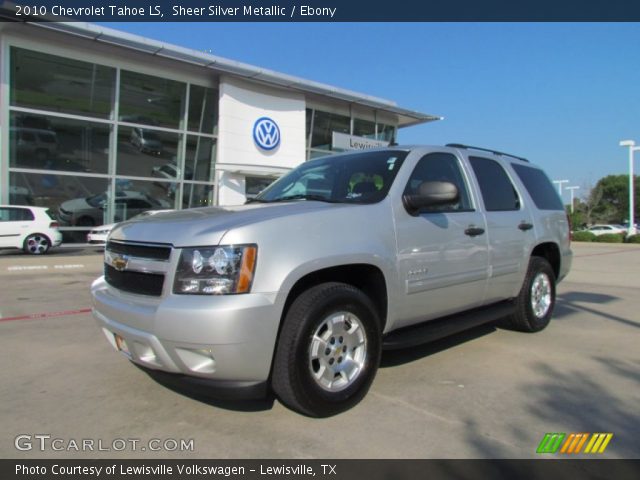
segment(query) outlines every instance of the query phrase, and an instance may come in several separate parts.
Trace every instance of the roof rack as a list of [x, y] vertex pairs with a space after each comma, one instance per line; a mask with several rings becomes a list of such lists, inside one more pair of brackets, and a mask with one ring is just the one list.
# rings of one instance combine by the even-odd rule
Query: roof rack
[[529, 163], [529, 161], [525, 158], [514, 155], [507, 153], [494, 150], [485, 148], [472, 146], [461, 144], [453, 143], [449, 143], [451, 144], [446, 144], [447, 147], [467, 149], [471, 149], [481, 151], [483, 151], [503, 156], [507, 156]]

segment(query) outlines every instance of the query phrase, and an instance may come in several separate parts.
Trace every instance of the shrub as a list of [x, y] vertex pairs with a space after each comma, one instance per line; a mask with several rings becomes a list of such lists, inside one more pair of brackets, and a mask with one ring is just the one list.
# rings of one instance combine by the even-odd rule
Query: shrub
[[626, 242], [629, 243], [640, 244], [640, 234], [637, 234], [627, 237]]
[[606, 243], [623, 243], [624, 239], [624, 234], [616, 234], [610, 233], [612, 234], [603, 234], [599, 236], [596, 236], [595, 241], [594, 239], [595, 242]]
[[593, 242], [597, 236], [591, 232], [587, 231], [577, 231], [579, 232], [574, 232], [572, 235], [572, 239], [573, 241], [582, 242]]

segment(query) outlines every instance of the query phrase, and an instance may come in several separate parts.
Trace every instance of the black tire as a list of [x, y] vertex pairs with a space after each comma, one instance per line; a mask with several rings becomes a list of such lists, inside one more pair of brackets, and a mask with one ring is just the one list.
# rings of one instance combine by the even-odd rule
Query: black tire
[[[381, 353], [381, 328], [379, 316], [371, 300], [361, 291], [351, 285], [335, 282], [329, 282], [312, 287], [294, 300], [284, 320], [275, 355], [272, 378], [272, 387], [280, 401], [291, 409], [312, 417], [325, 417], [337, 414], [354, 406], [366, 395], [378, 369]], [[325, 370], [333, 385], [320, 386], [323, 380], [316, 380], [314, 372], [318, 375]], [[321, 359], [311, 359], [316, 351]], [[344, 373], [334, 373], [334, 369], [342, 369]], [[320, 336], [326, 338], [326, 344], [319, 340]], [[352, 378], [348, 380], [349, 372], [353, 373]], [[360, 343], [358, 347], [351, 347], [355, 343]]]
[[[530, 259], [527, 273], [521, 290], [515, 301], [516, 308], [515, 313], [504, 319], [503, 326], [515, 330], [525, 332], [537, 332], [543, 330], [549, 323], [552, 316], [556, 300], [556, 279], [555, 274], [550, 264], [545, 258], [535, 256]], [[548, 302], [535, 302], [535, 299], [548, 298]], [[539, 305], [539, 309], [536, 313], [533, 304]]]
[[42, 234], [36, 233], [28, 236], [25, 240], [23, 245], [23, 249], [25, 253], [35, 255], [41, 255], [47, 253], [51, 245], [51, 243], [48, 237]]

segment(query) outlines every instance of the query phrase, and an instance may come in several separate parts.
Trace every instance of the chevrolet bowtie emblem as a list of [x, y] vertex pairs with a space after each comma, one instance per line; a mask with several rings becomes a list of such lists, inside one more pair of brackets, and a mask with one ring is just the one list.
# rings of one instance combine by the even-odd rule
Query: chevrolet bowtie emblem
[[128, 264], [129, 259], [127, 256], [123, 255], [115, 255], [117, 256], [113, 256], [111, 260], [111, 264], [117, 271], [121, 271], [125, 270]]

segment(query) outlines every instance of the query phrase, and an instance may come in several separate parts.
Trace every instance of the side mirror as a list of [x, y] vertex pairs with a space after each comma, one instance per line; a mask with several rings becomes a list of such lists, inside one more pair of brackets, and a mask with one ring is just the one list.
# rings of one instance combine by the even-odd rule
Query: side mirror
[[416, 194], [407, 194], [403, 195], [403, 202], [406, 209], [410, 215], [417, 216], [420, 210], [429, 207], [438, 206], [456, 203], [459, 199], [459, 192], [456, 186], [452, 182], [428, 181], [421, 183]]

